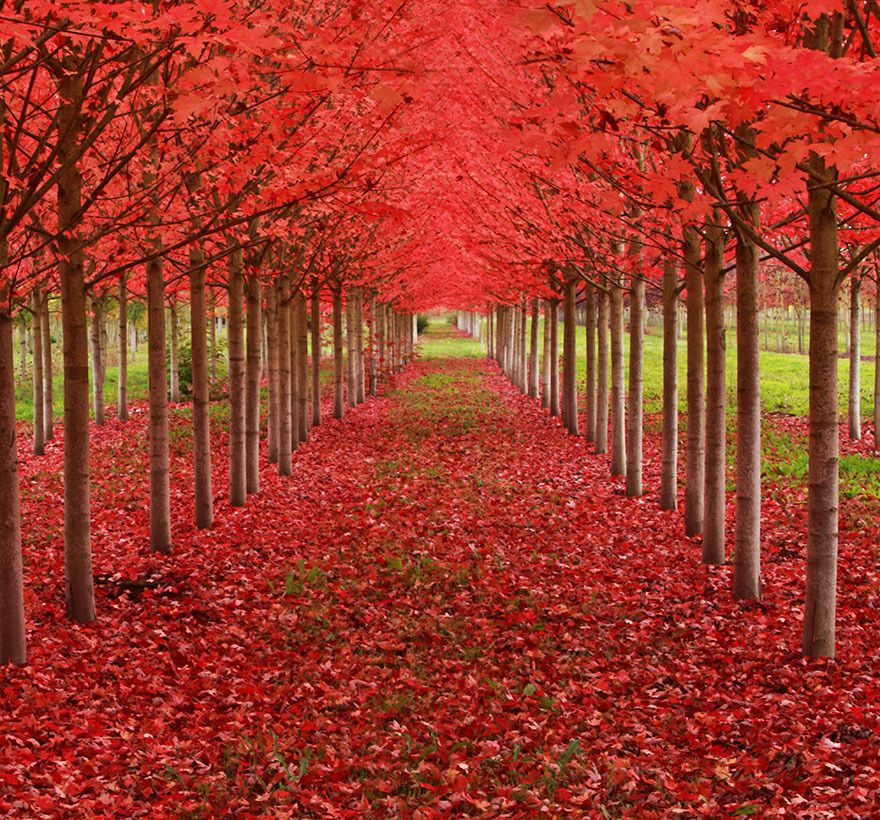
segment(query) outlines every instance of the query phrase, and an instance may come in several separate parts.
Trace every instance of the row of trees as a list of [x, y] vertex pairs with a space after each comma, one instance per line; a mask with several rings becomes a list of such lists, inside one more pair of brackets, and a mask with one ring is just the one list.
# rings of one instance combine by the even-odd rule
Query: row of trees
[[[525, 349], [523, 311], [548, 300], [550, 337], [583, 291], [588, 318], [588, 430], [599, 443], [608, 436], [602, 392], [609, 376], [612, 459], [633, 493], [641, 492], [638, 466], [641, 405], [636, 374], [627, 398], [622, 377], [624, 302], [628, 299], [634, 329], [630, 370], [639, 373], [641, 321], [648, 289], [663, 295], [665, 335], [673, 332], [678, 298], [685, 300], [688, 363], [684, 514], [688, 534], [703, 534], [704, 560], [723, 561], [723, 440], [725, 432], [723, 283], [736, 275], [737, 387], [735, 595], [760, 597], [760, 423], [758, 298], [763, 269], [784, 267], [807, 283], [810, 306], [809, 515], [803, 652], [814, 657], [835, 652], [838, 479], [837, 370], [839, 292], [850, 275], [871, 276], [880, 242], [880, 189], [876, 184], [880, 126], [876, 106], [876, 10], [873, 1], [795, 5], [779, 0], [746, 9], [734, 0], [702, 0], [694, 7], [601, 0], [459, 3], [419, 0], [407, 4], [201, 0], [101, 4], [16, 0], [6, 8], [0, 52], [0, 269], [0, 434], [1, 583], [12, 590], [20, 574], [14, 434], [13, 322], [48, 293], [61, 295], [64, 353], [65, 549], [68, 578], [90, 578], [88, 471], [88, 299], [114, 293], [124, 314], [129, 292], [146, 298], [148, 324], [153, 548], [168, 549], [167, 484], [166, 301], [176, 293], [192, 312], [196, 461], [205, 460], [206, 397], [203, 377], [207, 285], [228, 295], [231, 379], [248, 381], [249, 341], [235, 316], [265, 310], [277, 337], [265, 342], [273, 394], [286, 408], [301, 355], [304, 305], [326, 301], [334, 314], [390, 304], [396, 316], [437, 304], [472, 311], [494, 305], [490, 337], [510, 366]], [[79, 621], [93, 617], [89, 584], [69, 583], [68, 610]], [[577, 429], [569, 368], [555, 390], [567, 426]], [[294, 435], [285, 414], [271, 409], [273, 443]], [[17, 624], [18, 598], [5, 596], [2, 624]], [[664, 402], [675, 405], [670, 364]], [[3, 637], [21, 659], [21, 640]]]

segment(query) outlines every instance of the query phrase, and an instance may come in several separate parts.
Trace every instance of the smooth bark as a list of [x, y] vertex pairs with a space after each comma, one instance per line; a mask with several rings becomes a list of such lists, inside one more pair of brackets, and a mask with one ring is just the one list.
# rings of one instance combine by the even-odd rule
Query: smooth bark
[[608, 345], [609, 327], [609, 295], [607, 290], [600, 289], [598, 295], [597, 318], [597, 388], [596, 411], [596, 429], [594, 449], [597, 454], [605, 454], [608, 449], [608, 393], [609, 381], [608, 377], [609, 355]]
[[230, 411], [229, 434], [229, 502], [231, 506], [245, 506], [247, 497], [246, 438], [246, 388], [243, 309], [244, 280], [243, 275], [243, 257], [241, 249], [234, 249], [229, 258], [228, 281], [228, 305], [229, 405]]
[[564, 424], [569, 433], [573, 435], [578, 435], [579, 429], [577, 394], [576, 352], [577, 331], [576, 318], [576, 297], [577, 279], [570, 274], [565, 278], [563, 300], [564, 325], [563, 342], [563, 391], [562, 399]]
[[838, 174], [815, 155], [810, 156], [812, 181], [808, 183], [808, 208], [810, 251], [810, 310], [808, 476], [808, 525], [805, 604], [802, 648], [805, 655], [813, 657], [833, 657], [835, 653], [836, 629], [836, 592], [839, 500], [839, 457], [837, 391], [838, 301], [839, 253], [836, 197], [832, 190]]
[[[22, 665], [27, 661], [21, 542], [21, 524], [17, 440], [16, 432], [13, 318], [6, 310], [0, 312], [0, 666], [9, 663]], [[6, 255], [4, 242], [0, 239], [0, 261], [4, 261]], [[8, 294], [2, 294], [4, 303], [8, 302]]]
[[196, 527], [201, 529], [211, 527], [213, 520], [213, 504], [211, 466], [210, 407], [209, 366], [207, 340], [207, 314], [203, 252], [199, 243], [190, 247], [189, 260], [192, 393], [192, 425], [194, 480], [194, 516]]
[[663, 283], [663, 401], [660, 506], [662, 510], [677, 510], [678, 433], [678, 378], [677, 355], [678, 327], [678, 298], [676, 268], [675, 262], [667, 258], [664, 262]]
[[74, 70], [68, 70], [58, 80], [60, 103], [57, 115], [59, 138], [57, 188], [59, 271], [61, 286], [64, 384], [64, 483], [65, 589], [67, 617], [80, 623], [93, 622], [95, 618], [90, 531], [89, 417], [88, 346], [83, 244], [79, 229], [81, 213], [82, 180], [78, 167], [81, 131], [82, 79]]
[[255, 275], [249, 275], [245, 281], [247, 314], [245, 427], [246, 433], [246, 492], [250, 494], [258, 493], [260, 489], [259, 456], [260, 446], [261, 373], [262, 369], [262, 301], [259, 281]]
[[848, 427], [850, 439], [861, 440], [861, 410], [860, 406], [861, 360], [860, 327], [861, 321], [861, 308], [860, 299], [861, 281], [858, 275], [852, 275], [850, 282], [849, 352], [848, 417]]
[[707, 370], [706, 383], [706, 441], [704, 475], [704, 519], [702, 549], [702, 563], [719, 565], [725, 562], [726, 461], [726, 345], [723, 306], [723, 273], [724, 233], [720, 225], [707, 225], [705, 233], [704, 285], [705, 289], [706, 357]]
[[127, 278], [124, 274], [120, 279], [118, 286], [118, 336], [117, 340], [118, 350], [117, 387], [117, 417], [124, 422], [129, 419], [128, 400], [128, 293]]
[[[630, 497], [642, 496], [643, 492], [643, 427], [644, 421], [643, 382], [645, 283], [641, 277], [635, 276], [632, 280], [630, 290], [630, 317], [629, 382], [627, 396], [626, 429], [626, 495]], [[638, 255], [640, 249], [631, 248], [631, 252]]]
[[700, 242], [698, 233], [694, 227], [688, 225], [683, 232], [683, 246], [685, 265], [687, 328], [687, 421], [686, 448], [685, 507], [684, 514], [685, 532], [687, 536], [695, 536], [702, 532], [704, 511], [705, 407], [704, 362], [704, 313]]
[[613, 281], [610, 288], [610, 325], [611, 347], [611, 461], [610, 470], [612, 476], [624, 476], [626, 472], [625, 398], [624, 352], [624, 290], [618, 281]]
[[[736, 507], [733, 594], [736, 599], [759, 599], [762, 593], [760, 573], [761, 501], [761, 409], [760, 376], [760, 337], [758, 301], [759, 253], [757, 246], [745, 232], [738, 230], [736, 240], [737, 419], [736, 452]], [[759, 207], [754, 203], [746, 201], [741, 204], [742, 217], [748, 220], [754, 231], [759, 229]]]
[[[345, 413], [344, 396], [344, 381], [345, 373], [344, 369], [343, 334], [343, 309], [341, 291], [337, 288], [333, 293], [332, 315], [333, 327], [334, 382], [334, 418], [338, 420], [343, 418]], [[392, 353], [392, 362], [395, 357]]]
[[32, 377], [33, 387], [33, 433], [32, 437], [33, 453], [38, 456], [42, 456], [45, 451], [45, 436], [43, 376], [43, 365], [42, 346], [43, 342], [42, 325], [43, 314], [42, 307], [42, 296], [39, 288], [34, 288], [31, 299], [33, 367]]
[[591, 282], [586, 282], [585, 295], [586, 374], [585, 397], [585, 437], [587, 441], [594, 442], [596, 434], [597, 385], [596, 360], [596, 319], [595, 288]]

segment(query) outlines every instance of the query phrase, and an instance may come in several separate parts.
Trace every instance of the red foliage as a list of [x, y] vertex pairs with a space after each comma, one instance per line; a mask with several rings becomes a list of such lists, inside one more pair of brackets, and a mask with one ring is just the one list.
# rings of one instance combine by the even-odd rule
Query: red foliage
[[660, 466], [656, 439], [649, 436], [646, 449], [647, 497], [630, 501], [582, 439], [571, 438], [481, 360], [458, 366], [490, 393], [463, 392], [456, 409], [415, 380], [449, 365], [419, 362], [398, 379], [397, 391], [320, 428], [296, 456], [293, 481], [263, 470], [263, 492], [242, 509], [224, 503], [225, 440], [215, 437], [217, 524], [201, 534], [190, 528], [187, 421], [176, 415], [172, 425], [176, 554], [166, 559], [147, 553], [145, 418], [95, 431], [95, 550], [99, 622], [77, 627], [63, 618], [60, 440], [43, 460], [25, 456], [22, 473], [31, 666], [0, 669], [0, 814], [19, 817], [259, 814], [337, 816], [574, 813], [648, 816], [749, 814], [872, 815], [880, 809], [878, 582], [875, 528], [844, 526], [842, 533], [838, 661], [807, 663], [794, 642], [802, 601], [804, 509], [771, 486], [764, 506], [766, 599], [744, 613], [728, 592], [730, 569], [700, 566], [698, 545], [684, 537], [679, 515], [659, 512], [654, 498]]

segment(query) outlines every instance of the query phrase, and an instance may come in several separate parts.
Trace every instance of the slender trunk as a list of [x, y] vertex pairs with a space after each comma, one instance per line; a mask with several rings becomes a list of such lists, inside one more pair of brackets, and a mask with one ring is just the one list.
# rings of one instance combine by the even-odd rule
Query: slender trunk
[[64, 379], [64, 490], [65, 574], [66, 607], [68, 618], [81, 623], [95, 621], [90, 532], [89, 414], [88, 377], [88, 348], [83, 244], [79, 229], [82, 181], [78, 166], [81, 133], [82, 77], [70, 69], [58, 79], [60, 104], [57, 114], [59, 136], [57, 190], [59, 271], [61, 284]]
[[337, 289], [333, 291], [332, 319], [333, 323], [334, 384], [334, 419], [342, 419], [345, 413], [344, 396], [344, 379], [345, 375], [344, 367], [343, 332], [343, 309], [341, 291]]
[[162, 257], [157, 257], [147, 262], [148, 340], [150, 480], [150, 544], [152, 551], [170, 554], [172, 541], [171, 531], [168, 420], [168, 396], [166, 380], [166, 345], [164, 280]]
[[300, 363], [297, 344], [298, 336], [296, 322], [295, 303], [299, 288], [294, 289], [291, 285], [286, 305], [289, 339], [289, 345], [290, 411], [290, 448], [292, 453], [297, 451], [301, 442], [300, 433], [300, 397], [299, 393], [300, 379], [299, 371]]
[[861, 380], [860, 373], [861, 356], [860, 333], [860, 315], [861, 311], [860, 300], [861, 279], [855, 274], [851, 279], [850, 302], [850, 326], [849, 377], [848, 406], [848, 417], [849, 437], [854, 440], [861, 440], [860, 384]]
[[25, 312], [22, 311], [18, 317], [19, 345], [19, 377], [22, 381], [26, 380], [28, 373], [27, 361], [28, 353], [28, 332]]
[[170, 387], [170, 402], [175, 403], [180, 403], [179, 357], [179, 314], [176, 294], [172, 294], [169, 300], [170, 340], [170, 361], [169, 365]]
[[724, 238], [723, 229], [717, 225], [706, 225], [704, 274], [705, 296], [705, 316], [707, 343], [706, 354], [707, 371], [706, 384], [706, 442], [704, 472], [704, 521], [702, 551], [702, 563], [719, 565], [725, 562], [726, 460], [726, 343], [723, 310], [723, 268]]
[[291, 384], [290, 329], [287, 285], [286, 276], [280, 276], [276, 283], [276, 311], [278, 350], [278, 377], [279, 381], [278, 400], [278, 474], [282, 476], [292, 475], [291, 420]]
[[216, 383], [217, 377], [217, 362], [218, 358], [217, 343], [217, 328], [216, 305], [215, 297], [211, 288], [207, 288], [207, 295], [208, 323], [208, 352], [210, 363], [210, 388], [213, 388]]
[[572, 275], [568, 275], [565, 280], [563, 305], [564, 319], [563, 352], [563, 418], [565, 426], [570, 434], [577, 435], [579, 431], [578, 418], [576, 359], [577, 326], [576, 321], [576, 297], [577, 279]]
[[607, 290], [603, 289], [598, 292], [597, 325], [597, 388], [595, 452], [602, 455], [608, 451], [608, 392], [609, 382], [608, 375], [609, 355], [608, 344], [609, 322], [609, 295]]
[[[760, 392], [760, 335], [758, 303], [759, 251], [754, 242], [743, 232], [738, 232], [736, 244], [737, 404], [735, 556], [733, 583], [733, 596], [738, 599], [757, 599], [761, 597], [760, 561], [761, 511], [761, 415]], [[740, 207], [743, 215], [751, 224], [754, 231], [759, 230], [759, 208], [755, 203], [744, 201]]]
[[877, 320], [880, 315], [880, 280], [877, 281], [876, 287], [874, 319], [875, 341], [875, 354], [874, 358], [875, 366], [874, 395], [874, 447], [875, 451], [880, 450], [880, 441], [878, 441], [878, 432], [880, 432], [880, 324]]
[[129, 419], [128, 402], [128, 324], [127, 299], [128, 293], [127, 278], [124, 274], [119, 281], [118, 292], [119, 311], [118, 322], [118, 356], [119, 360], [117, 374], [117, 417], [125, 422]]
[[550, 412], [552, 416], [560, 416], [561, 412], [560, 401], [559, 369], [558, 316], [559, 300], [555, 299], [549, 301], [550, 313], [548, 319], [550, 326]]
[[814, 181], [808, 184], [808, 207], [811, 269], [810, 274], [810, 329], [808, 519], [805, 610], [802, 647], [805, 655], [816, 657], [833, 657], [835, 653], [836, 583], [838, 535], [839, 454], [837, 392], [837, 346], [838, 262], [839, 254], [836, 199], [832, 187], [837, 177], [836, 171], [826, 167], [824, 161], [813, 154], [810, 158]]
[[261, 379], [262, 361], [262, 302], [259, 281], [255, 275], [249, 275], [246, 280], [247, 339], [246, 360], [246, 422], [246, 492], [250, 494], [258, 493], [260, 489], [259, 458], [260, 442]]
[[624, 290], [617, 280], [611, 284], [610, 295], [611, 374], [611, 476], [624, 476], [626, 472], [625, 402], [624, 349]]
[[356, 361], [354, 323], [354, 298], [352, 289], [346, 294], [345, 307], [345, 362], [346, 384], [345, 394], [346, 398], [346, 407], [351, 408], [356, 404], [357, 391], [356, 382]]
[[192, 409], [193, 461], [194, 465], [194, 515], [196, 527], [202, 529], [210, 527], [213, 521], [213, 504], [211, 466], [210, 407], [209, 367], [207, 343], [207, 318], [204, 258], [202, 247], [194, 242], [189, 251], [190, 320], [191, 332]]
[[531, 301], [530, 351], [529, 358], [529, 396], [534, 399], [537, 399], [539, 395], [539, 351], [538, 347], [539, 343], [539, 298], [533, 297]]
[[596, 352], [595, 348], [596, 336], [595, 289], [591, 282], [586, 282], [586, 315], [585, 319], [586, 341], [586, 407], [585, 436], [587, 441], [594, 442], [596, 435], [596, 411], [597, 395]]
[[268, 382], [268, 463], [278, 463], [280, 447], [280, 370], [278, 320], [278, 306], [277, 287], [273, 284], [266, 287], [267, 333]]
[[521, 306], [517, 306], [517, 311], [520, 317], [519, 332], [519, 341], [518, 378], [518, 387], [523, 394], [527, 394], [529, 387], [528, 383], [529, 377], [528, 367], [527, 326], [527, 304], [524, 300]]
[[677, 366], [678, 310], [676, 266], [673, 260], [668, 259], [664, 261], [663, 284], [663, 409], [662, 432], [662, 453], [660, 507], [665, 510], [677, 510], [678, 426], [678, 377]]
[[630, 291], [630, 332], [629, 367], [629, 387], [627, 397], [627, 409], [626, 494], [630, 497], [642, 496], [643, 492], [643, 384], [645, 281], [637, 276], [632, 279]]
[[687, 321], [687, 442], [684, 522], [686, 536], [695, 536], [702, 532], [704, 508], [705, 410], [704, 373], [704, 318], [700, 244], [698, 232], [691, 226], [684, 228], [683, 239], [685, 264]]
[[33, 360], [33, 410], [34, 414], [33, 423], [33, 451], [35, 455], [42, 456], [45, 450], [44, 443], [45, 429], [43, 399], [43, 367], [42, 344], [43, 340], [42, 327], [42, 316], [43, 318], [41, 290], [35, 287], [32, 293], [32, 338]]
[[551, 402], [551, 366], [552, 352], [551, 323], [550, 319], [551, 309], [549, 300], [544, 300], [543, 346], [542, 365], [541, 404], [542, 408], [549, 409]]
[[49, 295], [47, 291], [43, 296], [42, 303], [42, 339], [43, 377], [43, 413], [44, 441], [50, 441], [54, 439], [54, 412], [53, 365], [51, 330], [49, 302]]
[[297, 384], [298, 404], [299, 439], [302, 443], [308, 440], [310, 423], [308, 390], [309, 378], [307, 301], [304, 292], [301, 288], [297, 293], [294, 305], [294, 317], [296, 330], [297, 370], [298, 386]]
[[376, 353], [377, 309], [377, 305], [375, 292], [370, 292], [368, 331], [369, 365], [369, 396], [377, 396], [378, 386], [377, 357]]
[[495, 358], [494, 319], [494, 309], [490, 306], [487, 311], [487, 323], [486, 344], [487, 358], [491, 360]]
[[311, 297], [311, 330], [312, 364], [311, 374], [312, 382], [312, 427], [321, 426], [321, 391], [320, 372], [321, 350], [321, 334], [320, 295], [317, 284], [313, 282]]
[[243, 319], [243, 254], [240, 248], [233, 251], [229, 258], [228, 283], [228, 306], [229, 402], [230, 411], [229, 434], [229, 502], [231, 506], [245, 506], [247, 497], [246, 436], [245, 357]]
[[[0, 666], [10, 663], [22, 665], [26, 663], [26, 641], [21, 544], [21, 523], [16, 426], [13, 321], [12, 316], [4, 310], [0, 314]], [[6, 261], [5, 239], [0, 238], [0, 263]], [[8, 294], [2, 294], [2, 302], [8, 305]]]
[[363, 288], [359, 287], [354, 290], [354, 306], [353, 310], [355, 354], [355, 385], [356, 391], [355, 400], [356, 404], [362, 404], [365, 400], [365, 362], [363, 328], [364, 319], [363, 312]]
[[103, 296], [93, 296], [91, 300], [91, 336], [93, 401], [95, 421], [97, 425], [102, 426], [105, 422], [104, 391], [104, 369], [102, 360], [103, 354], [101, 340], [101, 327], [103, 320]]

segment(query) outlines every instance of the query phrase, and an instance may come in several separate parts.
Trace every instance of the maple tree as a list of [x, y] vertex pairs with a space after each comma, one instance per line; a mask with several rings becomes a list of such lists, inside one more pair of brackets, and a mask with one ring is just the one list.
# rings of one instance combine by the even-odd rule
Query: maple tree
[[[849, 381], [845, 448], [862, 448], [863, 431], [880, 424], [880, 368], [876, 368], [873, 419], [860, 418], [862, 283], [874, 296], [880, 247], [877, 3], [773, 0], [760, 6], [716, 0], [680, 8], [653, 0], [484, 3], [201, 0], [10, 2], [0, 6], [0, 664], [27, 662], [26, 615], [33, 590], [23, 574], [20, 459], [28, 475], [62, 476], [63, 521], [47, 540], [63, 545], [65, 615], [80, 625], [103, 619], [94, 588], [146, 549], [155, 564], [203, 579], [192, 544], [234, 534], [255, 508], [287, 525], [283, 504], [316, 451], [346, 479], [345, 446], [360, 450], [361, 403], [431, 367], [414, 366], [417, 314], [437, 307], [455, 312], [460, 330], [481, 342], [520, 395], [492, 382], [526, 420], [510, 435], [550, 436], [537, 404], [572, 437], [552, 440], [564, 464], [555, 483], [577, 498], [581, 481], [568, 456], [588, 443], [595, 488], [601, 471], [667, 540], [696, 546], [706, 566], [732, 564], [730, 604], [714, 586], [704, 596], [751, 632], [770, 587], [766, 529], [782, 527], [763, 492], [759, 315], [762, 284], [775, 308], [791, 304], [801, 279], [809, 305], [809, 416], [796, 433], [806, 437], [809, 488], [794, 514], [806, 545], [801, 653], [812, 658], [836, 656], [841, 430], [838, 409], [838, 315], [843, 288], [849, 297]], [[108, 529], [92, 499], [108, 488], [94, 478], [113, 437], [144, 437], [147, 517], [119, 567], [94, 568], [95, 523]], [[662, 310], [663, 384], [659, 439], [645, 421], [645, 314], [658, 304]], [[145, 310], [148, 371], [147, 408], [129, 401], [129, 310]], [[27, 448], [16, 415], [15, 326], [31, 338], [33, 421]], [[727, 303], [736, 316], [735, 493], [728, 493]], [[505, 810], [485, 797], [465, 798], [468, 769], [446, 769], [423, 779], [455, 805]], [[61, 335], [64, 435], [55, 437], [52, 321]], [[178, 406], [191, 403], [191, 446], [185, 468], [177, 450]], [[612, 537], [632, 540], [632, 522], [607, 497], [589, 513], [617, 517]], [[105, 408], [104, 379], [112, 355], [118, 363], [116, 406]], [[680, 392], [677, 365], [681, 304], [685, 321], [686, 380]], [[218, 320], [224, 326], [228, 371], [218, 379]], [[585, 379], [581, 389], [579, 311], [585, 326]], [[682, 782], [663, 785], [677, 800], [694, 799]], [[267, 598], [247, 614], [257, 620], [278, 603]], [[191, 384], [181, 385], [181, 349], [188, 354]], [[685, 393], [686, 426], [680, 443], [679, 392]], [[112, 351], [107, 324], [115, 318], [116, 351]], [[473, 378], [495, 379], [482, 362]], [[795, 572], [779, 579], [789, 596]], [[377, 404], [393, 417], [395, 398]], [[767, 625], [775, 636], [786, 617]]]

